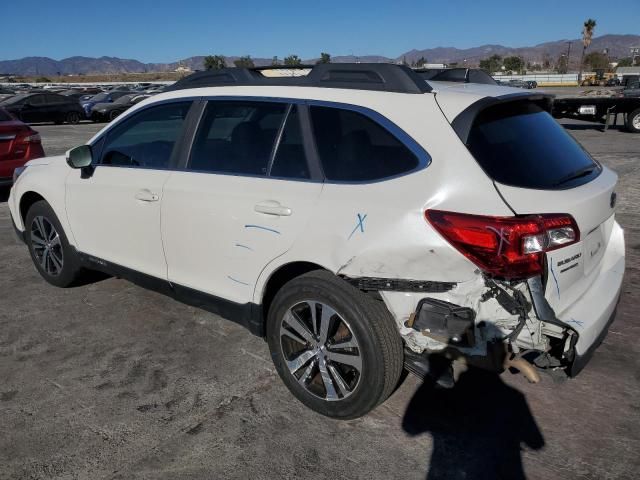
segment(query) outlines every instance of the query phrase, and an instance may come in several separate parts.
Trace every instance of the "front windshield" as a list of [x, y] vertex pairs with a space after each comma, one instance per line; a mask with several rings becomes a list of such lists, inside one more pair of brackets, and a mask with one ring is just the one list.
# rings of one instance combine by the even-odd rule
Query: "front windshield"
[[13, 117], [5, 110], [1, 108], [0, 109], [0, 122], [10, 121], [13, 120]]
[[100, 93], [92, 97], [91, 100], [92, 101], [97, 103], [107, 101], [109, 97], [109, 94], [105, 92], [101, 93]]
[[4, 105], [9, 105], [16, 104], [24, 100], [30, 96], [29, 94], [20, 94], [7, 99], [2, 102], [0, 102]]

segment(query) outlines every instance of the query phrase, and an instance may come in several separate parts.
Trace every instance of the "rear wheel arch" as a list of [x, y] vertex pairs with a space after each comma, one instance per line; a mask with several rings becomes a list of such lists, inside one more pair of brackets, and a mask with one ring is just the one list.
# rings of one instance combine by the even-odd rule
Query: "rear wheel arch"
[[265, 283], [262, 293], [261, 301], [262, 311], [262, 318], [263, 332], [266, 332], [266, 323], [269, 309], [274, 298], [280, 289], [287, 283], [295, 278], [315, 270], [327, 270], [326, 268], [311, 262], [301, 261], [297, 261], [282, 265], [272, 272]]

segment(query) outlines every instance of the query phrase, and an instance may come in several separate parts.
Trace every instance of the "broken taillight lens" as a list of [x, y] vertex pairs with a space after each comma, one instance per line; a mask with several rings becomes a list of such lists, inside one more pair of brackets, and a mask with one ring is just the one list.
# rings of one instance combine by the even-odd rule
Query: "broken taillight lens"
[[509, 279], [523, 279], [541, 274], [543, 270], [543, 257], [545, 252], [570, 245], [579, 241], [579, 230], [573, 217], [567, 214], [548, 214], [507, 217], [482, 216], [435, 210], [426, 210], [425, 217], [445, 239], [486, 273], [494, 277]]

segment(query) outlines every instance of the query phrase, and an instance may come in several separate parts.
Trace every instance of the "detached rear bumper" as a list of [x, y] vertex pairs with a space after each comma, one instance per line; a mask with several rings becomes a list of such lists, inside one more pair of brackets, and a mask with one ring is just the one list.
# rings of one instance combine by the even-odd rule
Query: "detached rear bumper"
[[621, 292], [625, 266], [625, 249], [623, 229], [615, 222], [609, 243], [600, 267], [600, 273], [596, 280], [580, 299], [558, 316], [560, 320], [569, 325], [577, 332], [578, 336], [574, 349], [575, 353], [575, 358], [568, 372], [571, 376], [577, 375], [585, 366], [595, 351], [605, 338], [610, 324], [614, 321], [616, 308]]

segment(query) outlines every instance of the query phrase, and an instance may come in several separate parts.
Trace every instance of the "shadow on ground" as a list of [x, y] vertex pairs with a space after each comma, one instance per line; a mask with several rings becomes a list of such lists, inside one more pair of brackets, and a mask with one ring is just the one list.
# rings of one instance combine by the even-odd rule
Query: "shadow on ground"
[[3, 203], [8, 201], [10, 191], [10, 187], [0, 187], [0, 203]]
[[403, 419], [403, 430], [413, 437], [427, 432], [432, 436], [433, 446], [426, 479], [431, 480], [441, 479], [490, 480], [504, 479], [517, 480], [525, 478], [521, 454], [524, 445], [536, 451], [545, 446], [544, 438], [530, 410], [524, 395], [519, 391], [503, 382], [498, 373], [471, 366], [466, 372], [462, 373], [453, 388], [442, 388], [429, 376], [411, 399]]

